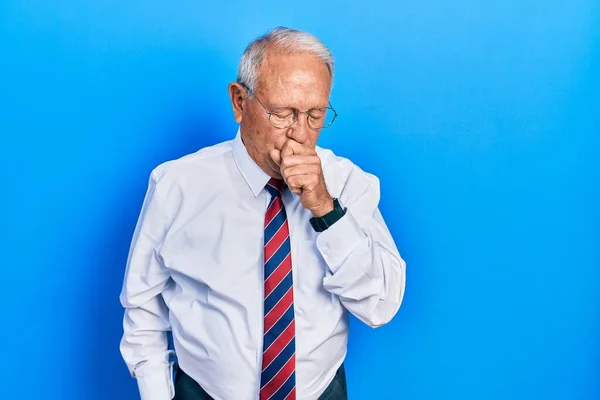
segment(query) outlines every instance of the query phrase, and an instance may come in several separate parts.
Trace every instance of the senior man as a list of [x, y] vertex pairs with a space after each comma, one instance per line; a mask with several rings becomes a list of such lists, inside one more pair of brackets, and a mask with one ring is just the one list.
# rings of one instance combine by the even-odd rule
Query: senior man
[[[405, 286], [405, 265], [378, 208], [380, 193], [379, 180], [346, 159], [315, 145], [321, 131], [332, 123], [337, 115], [329, 100], [335, 65], [329, 49], [309, 33], [287, 28], [276, 28], [250, 43], [242, 55], [236, 81], [228, 86], [234, 117], [240, 128], [234, 138], [155, 167], [150, 176], [148, 189], [133, 236], [120, 299], [125, 309], [121, 352], [144, 400], [193, 399], [253, 400], [316, 399], [340, 400], [347, 399], [344, 360], [347, 352], [348, 312], [373, 328], [388, 323], [400, 308]], [[177, 364], [168, 345], [167, 332], [171, 331]]]

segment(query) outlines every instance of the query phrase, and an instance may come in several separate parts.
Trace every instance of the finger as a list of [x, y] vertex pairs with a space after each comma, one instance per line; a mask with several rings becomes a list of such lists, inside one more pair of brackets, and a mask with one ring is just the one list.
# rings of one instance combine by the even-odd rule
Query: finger
[[292, 193], [299, 194], [301, 194], [303, 188], [295, 186], [291, 185], [286, 179], [286, 184]]
[[274, 147], [279, 150], [281, 151], [283, 147], [283, 145], [290, 139], [286, 136], [288, 135], [281, 135], [277, 137], [274, 143]]
[[292, 193], [300, 194], [302, 191], [302, 181], [299, 179], [300, 175], [296, 175], [294, 176], [289, 178], [285, 176], [283, 177], [286, 184]]
[[281, 169], [283, 175], [287, 180], [293, 176], [300, 175], [312, 175], [319, 176], [321, 173], [321, 169], [320, 165], [316, 164], [300, 164], [298, 165]]
[[296, 154], [301, 154], [301, 144], [297, 142], [292, 139], [288, 139], [282, 147], [281, 152], [281, 158]]
[[306, 189], [311, 190], [315, 187], [318, 182], [318, 175], [314, 174], [304, 174], [298, 175], [291, 176], [285, 180], [291, 191], [295, 193], [299, 193]]
[[308, 147], [292, 139], [288, 139], [281, 149], [281, 157], [283, 158], [287, 156], [294, 155], [304, 155], [313, 153], [315, 151]]
[[275, 163], [276, 165], [280, 166], [282, 161], [281, 154], [280, 150], [276, 149], [273, 149], [269, 151], [269, 154], [271, 158]]
[[320, 158], [316, 155], [292, 155], [288, 156], [281, 160], [281, 169], [292, 167], [297, 165], [306, 164], [321, 164]]

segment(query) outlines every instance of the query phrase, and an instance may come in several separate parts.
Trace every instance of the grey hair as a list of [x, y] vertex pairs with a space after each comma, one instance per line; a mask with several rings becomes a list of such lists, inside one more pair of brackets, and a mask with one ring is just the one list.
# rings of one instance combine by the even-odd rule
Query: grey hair
[[331, 86], [333, 86], [334, 64], [334, 59], [331, 52], [318, 38], [311, 34], [306, 32], [290, 28], [282, 27], [277, 27], [252, 41], [246, 48], [242, 55], [238, 68], [237, 77], [237, 82], [246, 85], [251, 91], [255, 91], [258, 80], [258, 71], [266, 55], [267, 48], [270, 47], [286, 54], [305, 51], [313, 54], [326, 65], [329, 71], [331, 80]]

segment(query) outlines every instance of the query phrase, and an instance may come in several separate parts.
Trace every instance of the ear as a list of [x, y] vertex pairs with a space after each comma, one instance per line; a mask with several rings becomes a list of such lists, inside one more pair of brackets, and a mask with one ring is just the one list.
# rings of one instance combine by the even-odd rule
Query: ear
[[234, 118], [237, 123], [241, 123], [242, 119], [245, 102], [247, 95], [246, 89], [236, 82], [231, 82], [228, 87], [229, 94], [232, 105], [234, 116]]

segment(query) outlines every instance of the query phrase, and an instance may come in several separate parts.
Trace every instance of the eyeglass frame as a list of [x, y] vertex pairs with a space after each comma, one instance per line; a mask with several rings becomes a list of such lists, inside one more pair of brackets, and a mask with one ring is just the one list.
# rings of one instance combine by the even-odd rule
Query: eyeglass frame
[[[275, 107], [270, 111], [260, 100], [254, 91], [248, 87], [245, 83], [238, 81], [237, 83], [244, 87], [248, 93], [256, 99], [265, 111], [268, 116], [268, 119], [272, 126], [278, 129], [286, 129], [294, 125], [298, 120], [298, 114], [303, 113], [307, 115], [307, 124], [311, 129], [316, 130], [324, 129], [332, 125], [336, 118], [339, 115], [328, 100], [328, 107], [315, 107], [305, 111], [300, 110], [294, 107], [288, 106]], [[310, 115], [309, 112], [316, 109], [331, 109], [333, 112], [333, 118], [330, 123], [319, 128], [313, 128], [310, 123], [309, 120]], [[271, 116], [274, 110], [279, 108], [285, 108], [293, 110], [294, 116], [293, 122], [289, 125], [284, 127], [279, 127], [275, 126], [271, 120]]]

